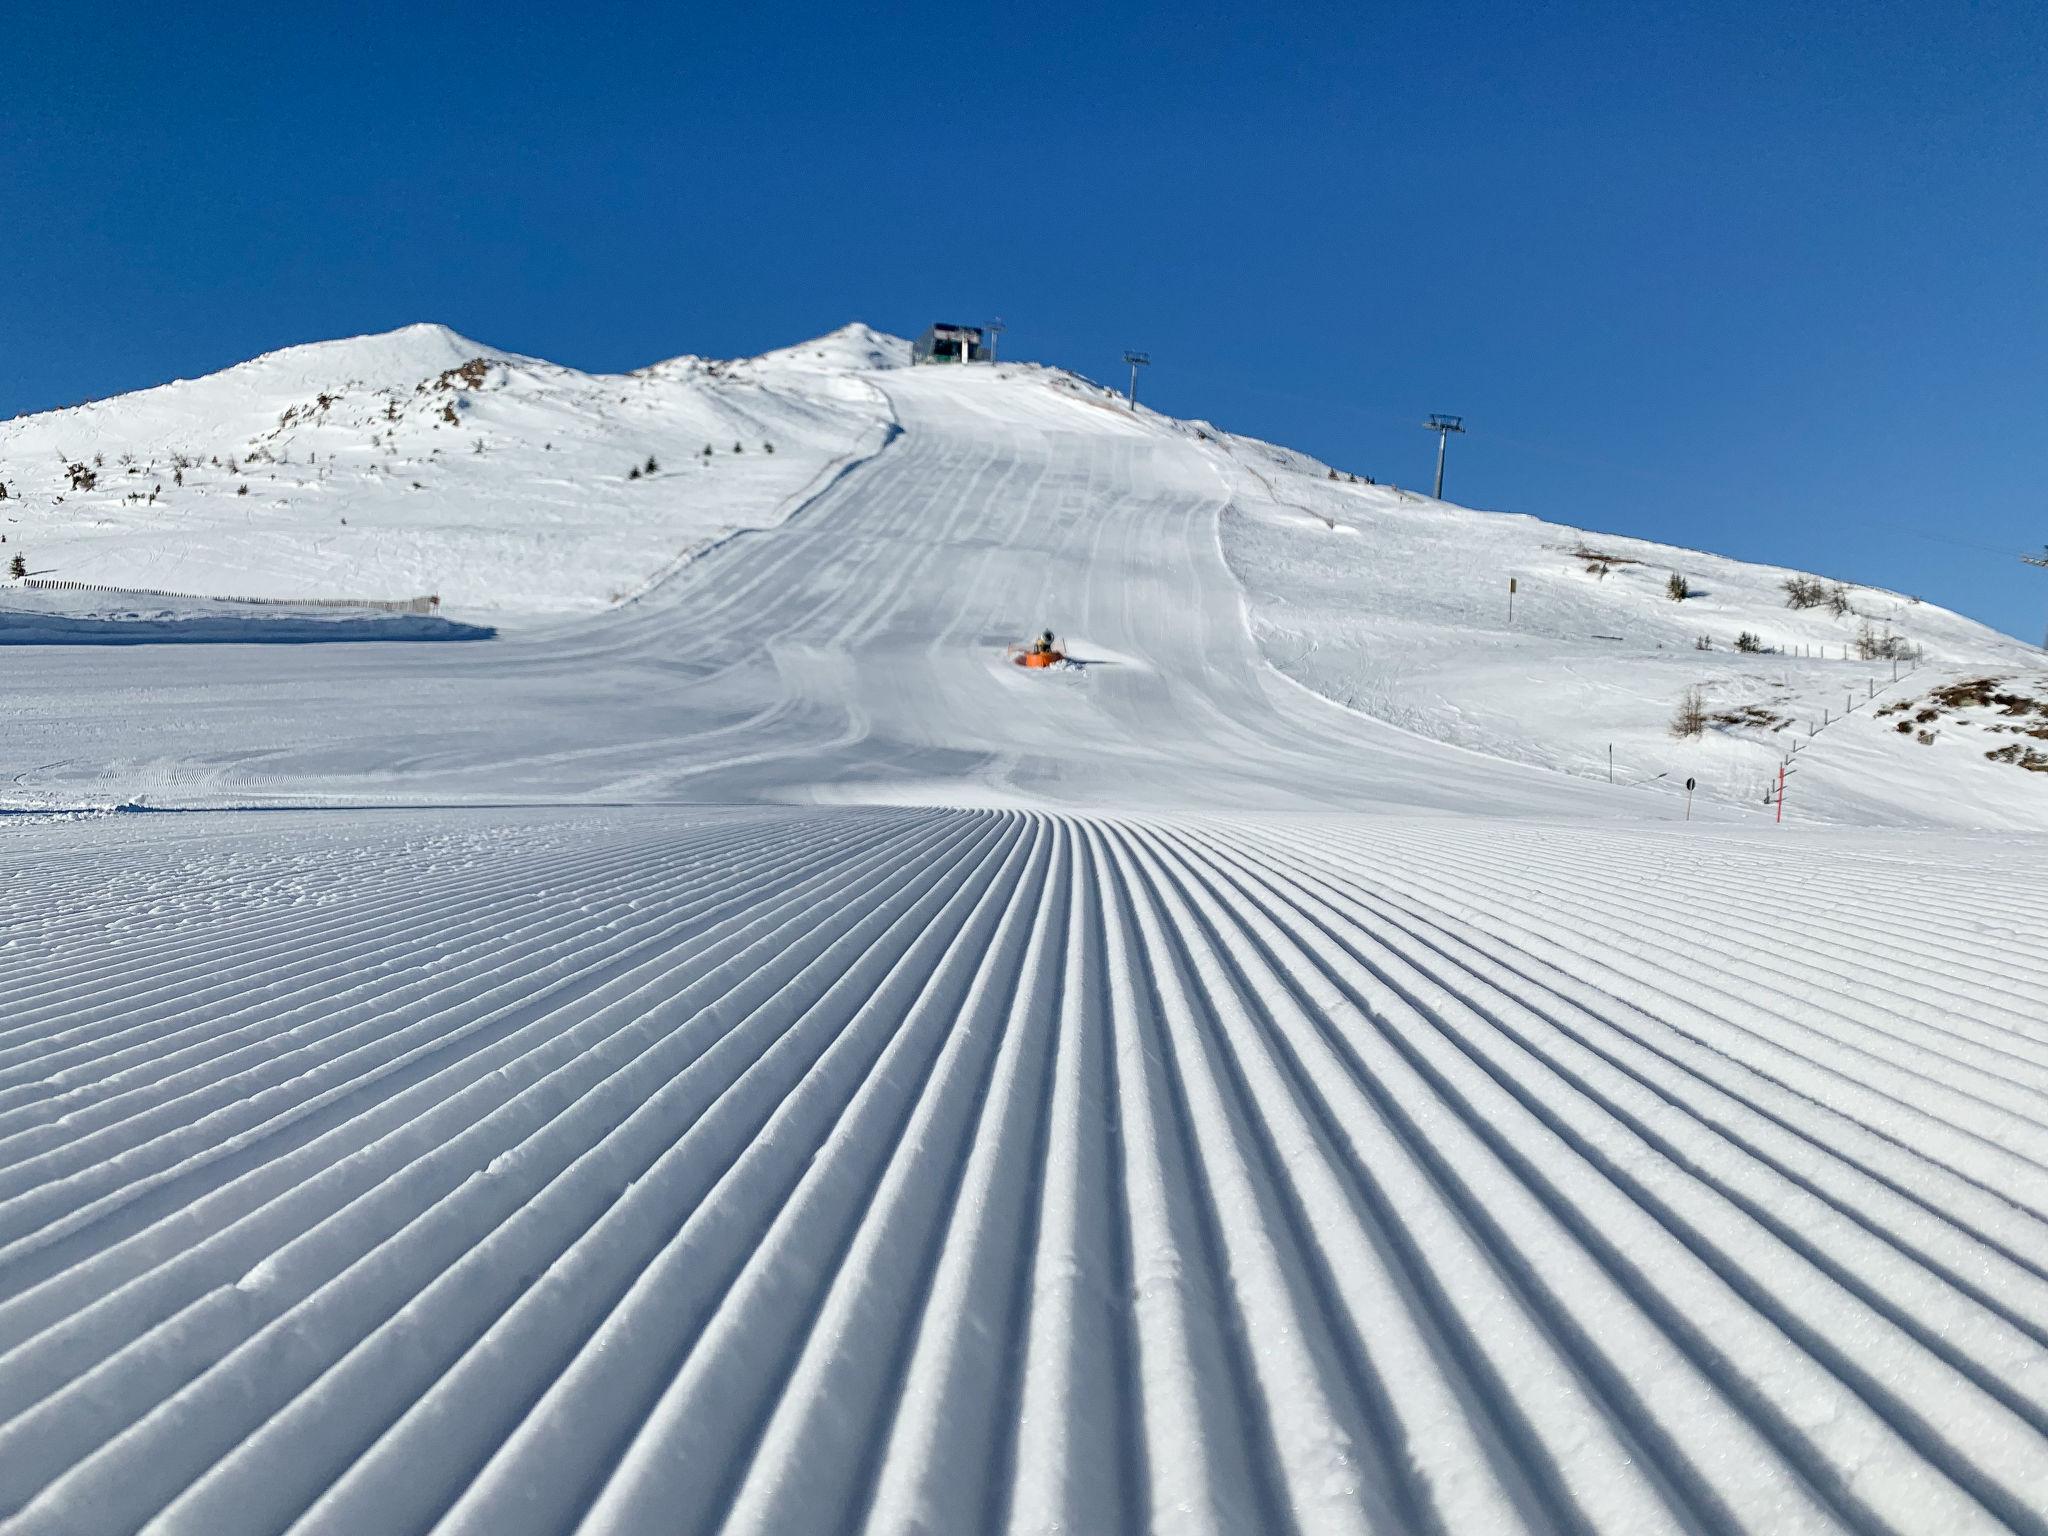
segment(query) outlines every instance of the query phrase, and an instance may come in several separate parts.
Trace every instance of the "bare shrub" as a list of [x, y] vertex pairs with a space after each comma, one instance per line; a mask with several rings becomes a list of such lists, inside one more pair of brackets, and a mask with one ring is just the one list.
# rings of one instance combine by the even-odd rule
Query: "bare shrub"
[[1855, 642], [1858, 657], [1865, 660], [1882, 659], [1905, 659], [1910, 656], [1910, 648], [1903, 636], [1878, 630], [1866, 619], [1859, 626]]
[[1686, 690], [1672, 719], [1670, 729], [1673, 736], [1681, 739], [1701, 737], [1709, 719], [1700, 687], [1693, 687]]
[[1786, 594], [1787, 606], [1794, 609], [1826, 608], [1838, 618], [1853, 612], [1847, 587], [1838, 583], [1831, 584], [1812, 577], [1794, 576], [1783, 582], [1782, 587]]

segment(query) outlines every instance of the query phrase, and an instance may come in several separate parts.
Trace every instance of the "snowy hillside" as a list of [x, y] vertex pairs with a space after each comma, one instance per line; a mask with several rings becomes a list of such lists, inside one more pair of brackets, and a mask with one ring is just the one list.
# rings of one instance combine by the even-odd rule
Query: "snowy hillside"
[[[1908, 595], [1808, 578], [1797, 572], [1517, 516], [1472, 511], [1395, 489], [1330, 479], [1326, 467], [1221, 434], [1240, 491], [1219, 525], [1227, 559], [1246, 588], [1249, 618], [1263, 652], [1280, 671], [1333, 700], [1444, 742], [1599, 780], [1616, 782], [1667, 787], [1694, 777], [1712, 799], [1762, 806], [1788, 753], [1803, 811], [1858, 821], [1952, 819], [1977, 826], [2040, 825], [2048, 780], [1986, 759], [2006, 743], [1954, 711], [1905, 739], [1880, 711], [1949, 681], [1990, 676], [2042, 702], [2030, 723], [2048, 729], [2048, 661], [2038, 649]], [[1671, 722], [1690, 689], [1697, 689], [1708, 719], [1698, 739], [1674, 738]], [[1791, 607], [1787, 582], [1811, 585], [1821, 600]]]
[[[3, 530], [36, 576], [227, 597], [442, 597], [448, 610], [499, 619], [600, 610], [637, 595], [736, 530], [771, 527], [897, 429], [887, 382], [908, 363], [909, 344], [858, 325], [733, 363], [685, 356], [619, 376], [592, 376], [480, 345], [437, 325], [287, 349], [208, 377], [0, 425]], [[1040, 419], [1050, 398], [1071, 406], [1070, 432], [1160, 441], [1160, 461], [1228, 492], [1216, 528], [1264, 657], [1284, 675], [1346, 707], [1445, 742], [1553, 770], [1666, 792], [1695, 778], [1701, 798], [1762, 809], [1786, 760], [1804, 813], [1830, 819], [2040, 826], [2048, 816], [2048, 777], [1991, 755], [2004, 745], [1956, 716], [1901, 738], [1875, 712], [1911, 691], [1985, 677], [2048, 701], [2048, 676], [2035, 649], [1897, 593], [1846, 591], [1847, 612], [1785, 606], [1786, 571], [1447, 504], [1338, 477], [1309, 457], [1199, 424], [1123, 410], [1113, 393], [1056, 369], [977, 369], [950, 400], [970, 429], [1000, 434]], [[1709, 720], [1699, 739], [1674, 739], [1671, 718], [1696, 686]], [[1692, 587], [1682, 603], [1665, 594], [1674, 572]], [[1514, 624], [1507, 622], [1508, 579], [1518, 583]]]
[[[2048, 824], [2048, 780], [1961, 713], [1903, 735], [1876, 712], [1919, 690], [1983, 678], [2048, 702], [2040, 653], [1979, 625], [1897, 594], [1847, 588], [1834, 606], [1787, 608], [1787, 572], [1516, 517], [1479, 513], [1340, 477], [1309, 457], [1199, 424], [1125, 411], [1113, 393], [1060, 370], [1011, 365], [967, 370], [942, 397], [964, 431], [1002, 436], [1052, 421], [1075, 442], [1145, 443], [1162, 492], [1225, 497], [1214, 524], [1263, 657], [1283, 674], [1347, 708], [1458, 747], [1670, 796], [1694, 778], [1701, 799], [1763, 811], [1787, 762], [1787, 796], [1810, 818], [1990, 826]], [[633, 597], [739, 529], [772, 527], [895, 433], [908, 343], [859, 325], [734, 363], [685, 356], [620, 376], [591, 376], [479, 345], [436, 325], [283, 350], [213, 376], [0, 425], [5, 532], [37, 576], [224, 596], [289, 598], [442, 596], [449, 611], [500, 618], [599, 610]], [[1073, 612], [1061, 599], [1089, 578], [1062, 572], [1046, 612], [1015, 616], [1023, 628]], [[1697, 687], [1707, 723], [1698, 738], [1674, 738], [1672, 717]], [[935, 522], [920, 561], [962, 556]], [[1683, 602], [1666, 594], [1674, 573], [1691, 585]]]
[[792, 354], [735, 366], [686, 357], [620, 376], [591, 375], [489, 348], [439, 326], [420, 325], [387, 334], [289, 348], [211, 376], [0, 424], [0, 475], [8, 550], [25, 552], [32, 572], [60, 579], [228, 596], [389, 598], [436, 592], [451, 607], [490, 613], [597, 610], [639, 590], [662, 571], [734, 530], [772, 525], [820, 478], [876, 440], [887, 420], [878, 398], [847, 370], [821, 376], [817, 354], [871, 365], [897, 345], [856, 325]]

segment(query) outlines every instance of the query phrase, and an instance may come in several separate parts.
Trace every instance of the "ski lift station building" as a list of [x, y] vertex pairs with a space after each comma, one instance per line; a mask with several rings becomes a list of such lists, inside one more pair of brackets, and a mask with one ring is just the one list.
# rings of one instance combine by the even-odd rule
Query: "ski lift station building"
[[931, 326], [913, 342], [912, 363], [981, 361], [989, 359], [983, 330], [979, 327], [939, 323]]

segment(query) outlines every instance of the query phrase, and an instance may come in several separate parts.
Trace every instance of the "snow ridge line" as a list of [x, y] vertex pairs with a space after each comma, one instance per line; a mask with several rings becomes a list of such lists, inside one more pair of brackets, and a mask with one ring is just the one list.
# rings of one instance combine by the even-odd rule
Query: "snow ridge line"
[[[74, 850], [123, 885], [115, 931], [48, 923], [0, 952], [0, 1003], [35, 1008], [0, 1044], [0, 1530], [519, 1532], [838, 1530], [2048, 1531], [2048, 1105], [2026, 1046], [2046, 1020], [2024, 994], [1975, 985], [1976, 956], [1935, 942], [1894, 952], [1883, 989], [1855, 992], [1821, 962], [1865, 943], [1860, 915], [1818, 913], [1789, 949], [1744, 919], [1750, 905], [1858, 874], [1851, 859], [1702, 864], [1698, 895], [1628, 906], [1660, 852], [1640, 831], [1591, 829], [1614, 883], [1586, 882], [1530, 844], [1450, 821], [1208, 820], [878, 809], [695, 817], [616, 811], [572, 826], [458, 812], [424, 829], [308, 818], [290, 855], [194, 864], [189, 833], [141, 817]], [[2023, 911], [2028, 872], [1990, 867], [1970, 911]], [[379, 874], [426, 837], [436, 879]]]

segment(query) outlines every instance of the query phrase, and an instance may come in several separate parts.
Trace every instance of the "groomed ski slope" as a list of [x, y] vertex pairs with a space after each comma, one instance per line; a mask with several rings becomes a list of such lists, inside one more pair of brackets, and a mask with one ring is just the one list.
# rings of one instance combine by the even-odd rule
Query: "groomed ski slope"
[[[1219, 534], [1242, 490], [1212, 441], [1124, 415], [1043, 378], [933, 369], [860, 376], [875, 403], [865, 444], [768, 529], [732, 537], [612, 614], [452, 646], [25, 647], [12, 677], [8, 775], [46, 807], [144, 801], [178, 814], [30, 814], [0, 823], [0, 1532], [2048, 1532], [2048, 935], [2037, 836], [1791, 823], [1485, 758], [1344, 710], [1266, 664]], [[999, 650], [1046, 622], [1090, 665], [1027, 678]]]
[[[1786, 850], [1708, 834], [1683, 903], [1670, 902], [1670, 839], [1653, 832], [1458, 820], [1137, 819], [875, 808], [843, 813], [419, 813], [362, 825], [310, 813], [38, 827], [17, 835], [44, 900], [13, 938], [0, 1058], [1, 1489], [17, 1530], [300, 1531], [1127, 1530], [1987, 1530], [2036, 1528], [2048, 1497], [2046, 1046], [2015, 995], [2039, 997], [2045, 934], [2030, 859], [1979, 847], [1965, 879], [1939, 857]], [[1870, 911], [1867, 891], [1909, 880], [1924, 915], [1905, 927]]]

